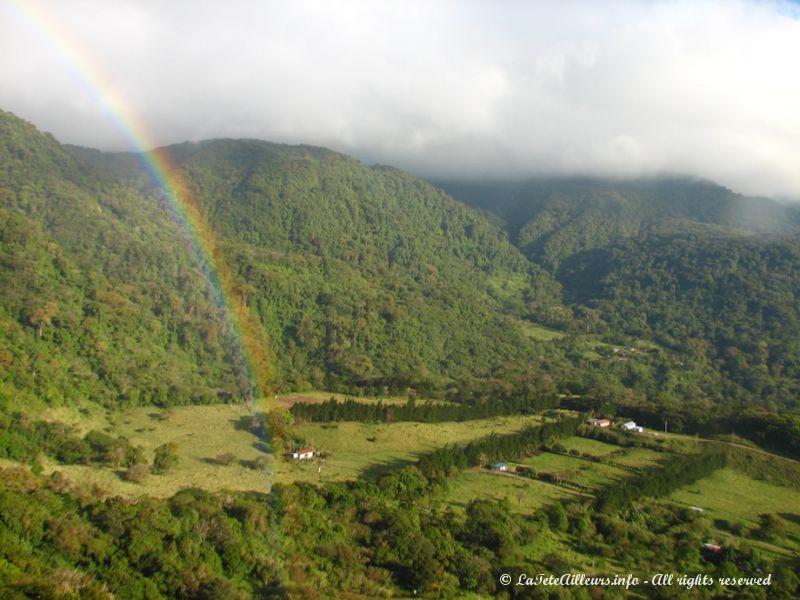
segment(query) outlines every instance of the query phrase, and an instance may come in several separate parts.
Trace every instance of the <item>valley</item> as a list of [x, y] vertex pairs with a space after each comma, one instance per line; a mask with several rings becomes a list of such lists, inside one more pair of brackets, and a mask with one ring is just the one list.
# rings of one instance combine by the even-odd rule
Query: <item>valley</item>
[[[795, 597], [800, 546], [800, 362], [800, 218], [794, 206], [743, 196], [708, 182], [675, 177], [627, 181], [546, 177], [522, 182], [427, 182], [392, 167], [372, 166], [324, 148], [222, 138], [163, 148], [184, 196], [167, 199], [133, 154], [110, 154], [62, 144], [8, 112], [0, 115], [0, 579], [15, 597], [103, 598], [392, 597], [519, 597], [499, 584], [500, 572], [700, 572], [728, 576], [775, 573], [769, 597]], [[737, 597], [734, 588], [693, 591], [694, 597]], [[587, 425], [592, 416], [614, 421], [608, 431]], [[619, 429], [629, 419], [645, 428], [640, 434]], [[630, 597], [651, 597], [652, 588], [640, 588]]]

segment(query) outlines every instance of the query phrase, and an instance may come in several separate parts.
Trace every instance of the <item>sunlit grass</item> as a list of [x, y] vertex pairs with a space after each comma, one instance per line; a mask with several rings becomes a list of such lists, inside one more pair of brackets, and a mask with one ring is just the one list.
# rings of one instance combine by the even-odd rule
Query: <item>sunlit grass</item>
[[[156, 447], [171, 442], [177, 443], [180, 462], [174, 470], [164, 475], [151, 475], [140, 485], [123, 480], [120, 469], [108, 467], [76, 465], [62, 465], [50, 460], [43, 460], [44, 472], [60, 471], [69, 479], [81, 484], [96, 484], [111, 495], [136, 496], [145, 494], [160, 497], [170, 496], [182, 488], [197, 487], [213, 491], [220, 489], [269, 492], [271, 476], [247, 466], [253, 460], [268, 453], [267, 441], [245, 427], [244, 422], [251, 414], [243, 405], [203, 406], [179, 407], [163, 410], [150, 407], [107, 413], [98, 409], [95, 413], [87, 415], [67, 410], [59, 410], [48, 416], [76, 425], [80, 434], [92, 429], [102, 430], [113, 436], [125, 436], [132, 445], [144, 447], [148, 462], [152, 462], [153, 452]], [[215, 457], [226, 453], [232, 453], [236, 459], [229, 465], [218, 465]]]
[[542, 421], [542, 416], [504, 416], [495, 418], [460, 422], [432, 423], [403, 422], [397, 423], [359, 423], [353, 422], [327, 423], [309, 423], [297, 426], [296, 430], [314, 450], [330, 453], [324, 461], [280, 461], [278, 469], [278, 481], [285, 482], [299, 480], [317, 482], [351, 480], [365, 476], [370, 477], [383, 470], [411, 464], [416, 461], [419, 455], [448, 444], [461, 443], [495, 433], [507, 433], [517, 431]]

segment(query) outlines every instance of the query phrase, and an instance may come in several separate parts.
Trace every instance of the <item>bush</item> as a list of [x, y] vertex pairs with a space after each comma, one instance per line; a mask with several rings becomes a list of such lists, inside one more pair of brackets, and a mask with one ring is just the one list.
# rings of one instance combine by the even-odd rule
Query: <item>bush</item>
[[139, 463], [130, 466], [126, 473], [126, 479], [134, 483], [140, 484], [144, 482], [150, 474], [150, 469], [148, 465], [143, 463]]
[[560, 503], [556, 503], [547, 508], [547, 515], [550, 528], [555, 531], [563, 531], [567, 529], [568, 523], [568, 517], [565, 509]]
[[226, 466], [232, 464], [236, 460], [236, 456], [232, 453], [228, 452], [229, 453], [224, 453], [219, 455], [215, 458], [215, 462], [220, 465]]
[[153, 464], [153, 472], [156, 474], [163, 474], [173, 469], [178, 464], [179, 460], [178, 447], [173, 441], [156, 448]]
[[765, 539], [773, 539], [782, 535], [785, 531], [785, 524], [782, 518], [778, 514], [772, 513], [763, 513], [759, 515], [759, 528], [758, 533]]

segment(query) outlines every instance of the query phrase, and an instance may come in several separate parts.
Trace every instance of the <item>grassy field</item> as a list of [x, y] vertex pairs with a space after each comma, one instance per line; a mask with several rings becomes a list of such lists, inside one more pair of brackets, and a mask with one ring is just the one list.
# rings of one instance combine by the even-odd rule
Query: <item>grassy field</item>
[[575, 436], [559, 441], [568, 450], [578, 450], [579, 452], [598, 457], [606, 456], [620, 449], [619, 446], [601, 441]]
[[624, 466], [635, 468], [641, 468], [657, 464], [658, 462], [666, 459], [670, 455], [665, 453], [659, 452], [645, 448], [627, 448], [624, 453], [618, 456], [614, 456], [611, 460]]
[[[699, 481], [678, 490], [670, 496], [670, 500], [704, 509], [706, 514], [714, 520], [719, 543], [725, 544], [727, 540], [740, 541], [745, 540], [763, 552], [778, 557], [796, 556], [800, 551], [800, 491], [759, 481], [731, 467], [726, 467]], [[758, 516], [763, 513], [776, 513], [781, 517], [785, 528], [784, 533], [774, 538], [765, 540], [758, 533]]]
[[787, 515], [788, 520], [797, 524], [800, 534], [800, 491], [759, 481], [731, 468], [724, 468], [697, 482], [680, 489], [671, 495], [671, 499], [686, 504], [704, 508], [710, 516], [738, 522], [748, 526], [753, 526], [757, 524], [759, 514], [769, 512], [781, 513]]
[[538, 473], [546, 473], [558, 475], [563, 481], [575, 483], [597, 489], [617, 480], [630, 476], [630, 472], [607, 464], [593, 462], [582, 458], [545, 452], [539, 455], [524, 460], [523, 464], [532, 468]]
[[527, 321], [523, 320], [514, 320], [514, 322], [522, 331], [526, 335], [532, 339], [539, 341], [551, 341], [564, 338], [566, 334], [560, 331]]
[[[148, 460], [152, 462], [153, 450], [164, 443], [173, 442], [177, 444], [181, 461], [174, 471], [164, 475], [151, 475], [142, 485], [124, 481], [116, 469], [103, 467], [76, 465], [61, 465], [51, 461], [43, 461], [44, 472], [60, 471], [69, 479], [82, 484], [95, 484], [113, 495], [131, 496], [146, 495], [166, 497], [185, 487], [200, 487], [213, 491], [221, 489], [268, 492], [270, 485], [268, 474], [248, 467], [248, 463], [269, 451], [264, 439], [260, 439], [244, 426], [251, 413], [242, 405], [216, 405], [171, 408], [167, 410], [152, 408], [139, 408], [124, 412], [109, 412], [98, 408], [91, 412], [62, 409], [50, 411], [43, 417], [73, 424], [80, 433], [93, 429], [104, 431], [114, 436], [124, 436], [134, 445], [143, 446]], [[215, 456], [230, 452], [237, 458], [232, 464], [224, 466], [215, 463]]]
[[[254, 459], [269, 455], [268, 440], [258, 438], [246, 425], [252, 414], [242, 404], [208, 406], [179, 407], [163, 410], [150, 407], [117, 412], [95, 407], [88, 409], [52, 409], [38, 416], [50, 420], [56, 420], [73, 425], [79, 436], [93, 429], [127, 438], [131, 445], [144, 447], [146, 459], [151, 462], [155, 448], [170, 441], [177, 444], [181, 463], [167, 475], [152, 475], [140, 485], [125, 481], [120, 470], [109, 467], [60, 464], [44, 458], [42, 465], [46, 474], [57, 471], [79, 484], [96, 485], [111, 495], [133, 496], [144, 495], [166, 497], [185, 487], [199, 487], [210, 490], [268, 491], [271, 481], [289, 482], [298, 480], [315, 482], [338, 481], [374, 476], [383, 470], [413, 463], [419, 454], [446, 444], [464, 442], [495, 433], [513, 432], [543, 421], [539, 416], [511, 416], [457, 423], [422, 424], [418, 423], [368, 424], [361, 423], [301, 424], [295, 430], [316, 450], [330, 453], [324, 461], [292, 462], [271, 460], [266, 473], [251, 468]], [[214, 458], [226, 453], [234, 454], [235, 460], [229, 465], [219, 465]], [[324, 400], [332, 394], [314, 393], [310, 398]]]
[[307, 444], [316, 450], [330, 453], [324, 461], [280, 462], [278, 466], [278, 481], [285, 482], [301, 480], [315, 482], [351, 480], [361, 477], [371, 477], [388, 468], [397, 468], [415, 462], [419, 454], [447, 444], [459, 443], [496, 433], [510, 433], [541, 422], [543, 418], [536, 416], [505, 416], [490, 419], [443, 423], [358, 423], [352, 422], [328, 423], [307, 423], [296, 427], [296, 432], [306, 440]]
[[478, 468], [465, 471], [449, 481], [449, 487], [447, 495], [448, 501], [454, 506], [462, 510], [472, 500], [478, 498], [493, 498], [498, 499], [507, 498], [513, 511], [520, 514], [531, 514], [541, 507], [559, 501], [577, 496], [576, 492], [557, 486], [534, 480], [502, 474], [494, 473], [485, 469]]

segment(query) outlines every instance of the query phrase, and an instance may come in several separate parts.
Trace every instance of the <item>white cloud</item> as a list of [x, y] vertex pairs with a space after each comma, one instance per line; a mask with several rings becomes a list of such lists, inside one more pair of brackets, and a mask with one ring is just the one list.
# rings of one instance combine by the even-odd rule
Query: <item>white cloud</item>
[[[374, 161], [398, 165], [426, 175], [454, 176], [586, 173], [621, 175], [679, 172], [707, 177], [745, 192], [800, 197], [800, 79], [795, 74], [800, 53], [800, 19], [796, 5], [786, 2], [730, 0], [711, 1], [423, 2], [259, 2], [55, 1], [35, 3], [0, 0], [0, 107], [14, 111], [66, 141], [108, 148], [124, 147], [110, 117], [100, 109], [98, 90], [87, 87], [63, 58], [65, 47], [80, 46], [95, 75], [124, 98], [161, 143], [226, 136], [321, 144]], [[64, 36], [41, 35], [41, 18], [27, 19], [23, 6], [38, 6]]]

